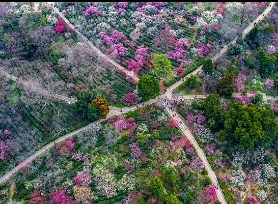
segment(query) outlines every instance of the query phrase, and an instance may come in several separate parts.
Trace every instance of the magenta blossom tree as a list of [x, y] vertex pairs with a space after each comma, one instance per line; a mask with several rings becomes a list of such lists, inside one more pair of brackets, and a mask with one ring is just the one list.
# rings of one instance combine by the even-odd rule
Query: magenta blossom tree
[[175, 70], [175, 71], [178, 76], [182, 76], [183, 72], [184, 74], [184, 68], [183, 70], [182, 66], [178, 66], [180, 67], [176, 67]]
[[235, 80], [235, 84], [237, 91], [241, 92], [244, 88], [243, 82], [246, 78], [246, 74], [245, 76], [242, 72], [239, 72], [239, 73]]
[[272, 108], [274, 112], [278, 112], [278, 103], [275, 103], [271, 105], [271, 109]]
[[116, 43], [118, 44], [114, 44], [107, 50], [107, 54], [112, 56], [113, 57], [117, 58], [115, 59], [120, 59], [125, 53], [125, 51], [129, 50], [125, 47], [124, 47], [122, 43]]
[[139, 100], [138, 99], [137, 95], [133, 92], [129, 92], [124, 95], [124, 100], [127, 105], [130, 105], [135, 103]]
[[205, 188], [205, 195], [210, 198], [211, 203], [215, 203], [216, 199], [216, 190], [214, 186], [212, 185], [207, 185]]
[[274, 81], [270, 79], [266, 79], [265, 84], [266, 86], [272, 88], [274, 85]]
[[207, 44], [206, 45], [199, 43], [198, 43], [196, 47], [197, 49], [197, 53], [199, 57], [205, 57], [208, 53], [212, 51], [212, 49], [213, 49], [211, 45]]
[[119, 115], [117, 119], [113, 118], [113, 119], [108, 120], [109, 123], [113, 125], [116, 130], [121, 131], [129, 129], [130, 131], [134, 131], [136, 129], [136, 125], [137, 126], [135, 121], [133, 117], [126, 118], [122, 115]]
[[71, 150], [75, 149], [74, 148], [75, 143], [74, 142], [72, 138], [69, 138], [66, 142], [67, 149], [68, 148]]
[[59, 189], [55, 189], [57, 190], [52, 191], [51, 196], [51, 202], [53, 202], [55, 204], [72, 204], [73, 202], [73, 198], [71, 196], [67, 195], [65, 190]]
[[143, 43], [142, 45], [141, 45], [136, 49], [135, 54], [135, 59], [129, 58], [131, 59], [126, 60], [125, 63], [127, 65], [128, 69], [132, 70], [136, 73], [138, 73], [142, 68], [142, 67], [144, 64], [145, 57], [147, 56], [147, 52], [148, 48], [145, 47]]
[[248, 96], [244, 95], [238, 95], [240, 96], [236, 96], [235, 99], [243, 103], [245, 107], [250, 103], [250, 100]]
[[65, 22], [63, 20], [59, 20], [56, 22], [56, 26], [54, 27], [54, 31], [60, 33], [66, 32], [65, 31], [65, 26], [64, 28]]
[[192, 114], [188, 114], [186, 117], [186, 119], [188, 122], [192, 122], [196, 119], [195, 118], [194, 114], [190, 113]]
[[75, 183], [78, 185], [89, 185], [92, 181], [91, 176], [88, 172], [82, 171], [80, 172], [78, 172], [76, 176], [74, 178]]
[[141, 157], [142, 153], [140, 149], [136, 143], [131, 143], [129, 146], [131, 151], [131, 155], [133, 158], [137, 158]]
[[94, 16], [99, 15], [103, 13], [103, 11], [99, 10], [97, 7], [91, 6], [89, 7], [84, 11], [84, 15], [87, 17], [90, 16]]

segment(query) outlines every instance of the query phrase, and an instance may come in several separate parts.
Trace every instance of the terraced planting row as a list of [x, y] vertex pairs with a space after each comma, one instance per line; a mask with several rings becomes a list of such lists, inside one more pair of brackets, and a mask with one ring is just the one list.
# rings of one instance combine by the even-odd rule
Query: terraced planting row
[[[132, 22], [132, 14], [134, 13], [133, 8], [129, 8], [125, 13], [121, 15], [117, 15], [115, 21], [109, 21], [110, 17], [104, 18], [106, 17], [102, 16], [107, 14], [107, 12], [103, 14], [99, 15], [95, 15], [90, 17], [84, 17], [82, 13], [84, 11], [88, 8], [88, 4], [79, 4], [78, 8], [74, 7], [75, 8], [74, 12], [70, 10], [71, 6], [68, 7], [61, 3], [57, 3], [56, 6], [61, 10], [59, 11], [65, 10], [67, 11], [65, 16], [86, 36], [95, 44], [96, 44], [99, 39], [98, 33], [96, 29], [96, 25], [104, 22], [108, 24], [111, 28], [119, 31], [123, 33], [128, 41], [132, 41], [129, 35], [136, 27]], [[185, 53], [182, 59], [193, 59], [194, 62], [196, 57], [192, 57], [191, 48], [196, 45], [196, 41], [199, 40], [197, 36], [207, 36], [202, 43], [217, 46], [210, 52], [209, 56], [213, 56], [219, 49], [217, 47], [221, 47], [226, 43], [228, 39], [223, 39], [219, 31], [213, 31], [209, 32], [205, 31], [205, 34], [200, 34], [201, 29], [197, 29], [197, 27], [191, 26], [192, 28], [189, 27], [189, 23], [185, 20], [185, 21], [179, 24], [174, 22], [170, 16], [163, 16], [162, 18], [171, 25], [173, 30], [182, 30], [182, 33], [177, 35], [177, 37], [187, 38], [191, 45], [190, 47], [185, 49]], [[137, 40], [133, 41], [136, 45], [132, 48], [126, 41], [122, 41], [124, 47], [129, 49], [121, 59], [117, 61], [124, 66], [128, 66], [123, 62], [130, 58], [134, 58], [134, 49], [143, 44], [148, 47], [148, 53], [152, 55], [156, 53], [167, 53], [167, 51], [173, 51], [174, 47], [169, 50], [162, 49], [156, 46], [152, 41], [154, 38], [154, 36], [150, 37], [145, 31], [142, 31], [142, 35]], [[180, 66], [180, 62], [172, 59], [172, 66], [176, 67]], [[104, 44], [99, 47], [102, 52], [106, 52], [107, 47]], [[148, 62], [142, 68], [144, 73], [148, 72]], [[121, 22], [123, 19], [129, 23], [128, 26], [124, 26]], [[193, 30], [195, 29], [197, 30], [196, 36], [194, 36], [194, 42], [192, 42], [194, 33]], [[160, 31], [165, 28], [160, 27], [158, 31], [155, 35], [159, 36], [158, 35]], [[185, 19], [190, 18], [189, 13], [185, 13]], [[112, 4], [105, 3], [107, 7]]]
[[[63, 197], [77, 202], [84, 201], [100, 204], [130, 201], [146, 202], [153, 199], [167, 202], [175, 200], [178, 204], [196, 201], [206, 197], [207, 201], [216, 199], [214, 195], [211, 199], [206, 193], [209, 189], [213, 190], [211, 183], [196, 154], [188, 141], [182, 135], [178, 128], [170, 125], [169, 119], [160, 107], [148, 106], [140, 109], [95, 125], [65, 142], [58, 144], [48, 152], [38, 158], [8, 181], [0, 186], [0, 203], [6, 202], [10, 199], [16, 202], [31, 202], [34, 198], [35, 193], [40, 192], [37, 196], [46, 202], [53, 203], [55, 192], [59, 191]], [[116, 124], [118, 120], [128, 124], [128, 128], [123, 129]], [[9, 193], [12, 185], [16, 193]], [[87, 193], [79, 193], [83, 188]], [[70, 142], [74, 146], [69, 146]]]

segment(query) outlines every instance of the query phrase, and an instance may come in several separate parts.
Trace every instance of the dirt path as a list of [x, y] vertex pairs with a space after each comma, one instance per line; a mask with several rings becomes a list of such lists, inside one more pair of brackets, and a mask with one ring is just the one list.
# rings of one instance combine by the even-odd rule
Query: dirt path
[[87, 37], [86, 37], [75, 28], [61, 12], [55, 7], [54, 6], [54, 2], [47, 2], [51, 7], [56, 14], [74, 31], [75, 31], [78, 36], [93, 49], [98, 56], [99, 57], [103, 59], [104, 59], [115, 67], [120, 71], [124, 73], [125, 74], [127, 79], [130, 78], [136, 83], [137, 83], [139, 79], [133, 71], [130, 71], [119, 64], [103, 53], [96, 47], [95, 47], [91, 41], [89, 41]]

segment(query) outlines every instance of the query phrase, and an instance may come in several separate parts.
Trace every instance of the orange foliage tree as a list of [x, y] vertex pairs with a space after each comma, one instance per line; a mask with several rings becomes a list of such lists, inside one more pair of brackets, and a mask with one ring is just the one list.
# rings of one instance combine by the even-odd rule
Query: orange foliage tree
[[92, 104], [93, 103], [97, 106], [99, 110], [99, 114], [101, 118], [106, 118], [106, 116], [109, 112], [109, 107], [107, 103], [106, 99], [100, 97], [96, 97], [96, 98], [92, 100]]

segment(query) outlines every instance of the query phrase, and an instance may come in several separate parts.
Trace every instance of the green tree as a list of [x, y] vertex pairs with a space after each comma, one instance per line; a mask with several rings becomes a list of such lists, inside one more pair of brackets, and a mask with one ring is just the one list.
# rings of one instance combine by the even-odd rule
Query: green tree
[[190, 88], [195, 88], [201, 85], [201, 81], [199, 77], [198, 76], [193, 74], [194, 75], [191, 75], [187, 78], [185, 82], [185, 86], [189, 87]]
[[220, 79], [216, 85], [216, 90], [219, 95], [224, 97], [227, 98], [231, 98], [233, 93], [234, 93], [235, 89], [234, 78], [234, 74], [235, 73], [231, 72], [227, 74], [226, 74]]
[[138, 93], [139, 97], [142, 97], [142, 100], [145, 101], [150, 100], [148, 99], [154, 98], [159, 95], [160, 91], [160, 87], [158, 81], [151, 75], [144, 75], [139, 79], [138, 86]]
[[158, 199], [162, 200], [166, 194], [166, 189], [164, 188], [162, 180], [158, 177], [155, 177], [152, 181], [152, 192], [153, 196], [158, 198]]
[[203, 72], [207, 73], [208, 74], [212, 74], [213, 72], [214, 66], [213, 68], [213, 63], [211, 59], [207, 59], [204, 63], [202, 67]]
[[100, 114], [98, 108], [95, 103], [91, 103], [88, 105], [87, 112], [87, 117], [90, 121], [94, 121], [99, 119], [100, 118]]
[[76, 96], [77, 102], [73, 105], [75, 105], [75, 110], [79, 113], [81, 113], [82, 117], [87, 117], [88, 104], [91, 102], [92, 98], [92, 94], [90, 92], [78, 89], [76, 91]]
[[277, 62], [277, 60], [276, 56], [272, 55], [271, 56], [267, 55], [265, 51], [261, 48], [259, 48], [257, 54], [256, 53], [257, 58], [260, 62], [259, 71], [259, 75], [260, 73], [261, 77], [265, 78], [274, 73]]
[[212, 129], [215, 129], [219, 127], [222, 122], [222, 114], [221, 107], [220, 98], [218, 94], [212, 93], [204, 100], [204, 105], [205, 115], [207, 118], [209, 124]]
[[156, 78], [159, 78], [164, 77], [168, 75], [172, 76], [173, 74], [173, 72], [171, 68], [171, 62], [167, 57], [165, 54], [155, 54], [151, 62], [153, 66], [152, 73]]
[[275, 116], [273, 111], [269, 108], [265, 108], [251, 103], [246, 107], [240, 102], [234, 102], [230, 108], [225, 114], [224, 127], [220, 132], [220, 139], [228, 142], [228, 149], [230, 153], [234, 150], [243, 150], [247, 149], [252, 150], [259, 147], [265, 148], [268, 147], [275, 137], [278, 131], [278, 125], [275, 120]]

